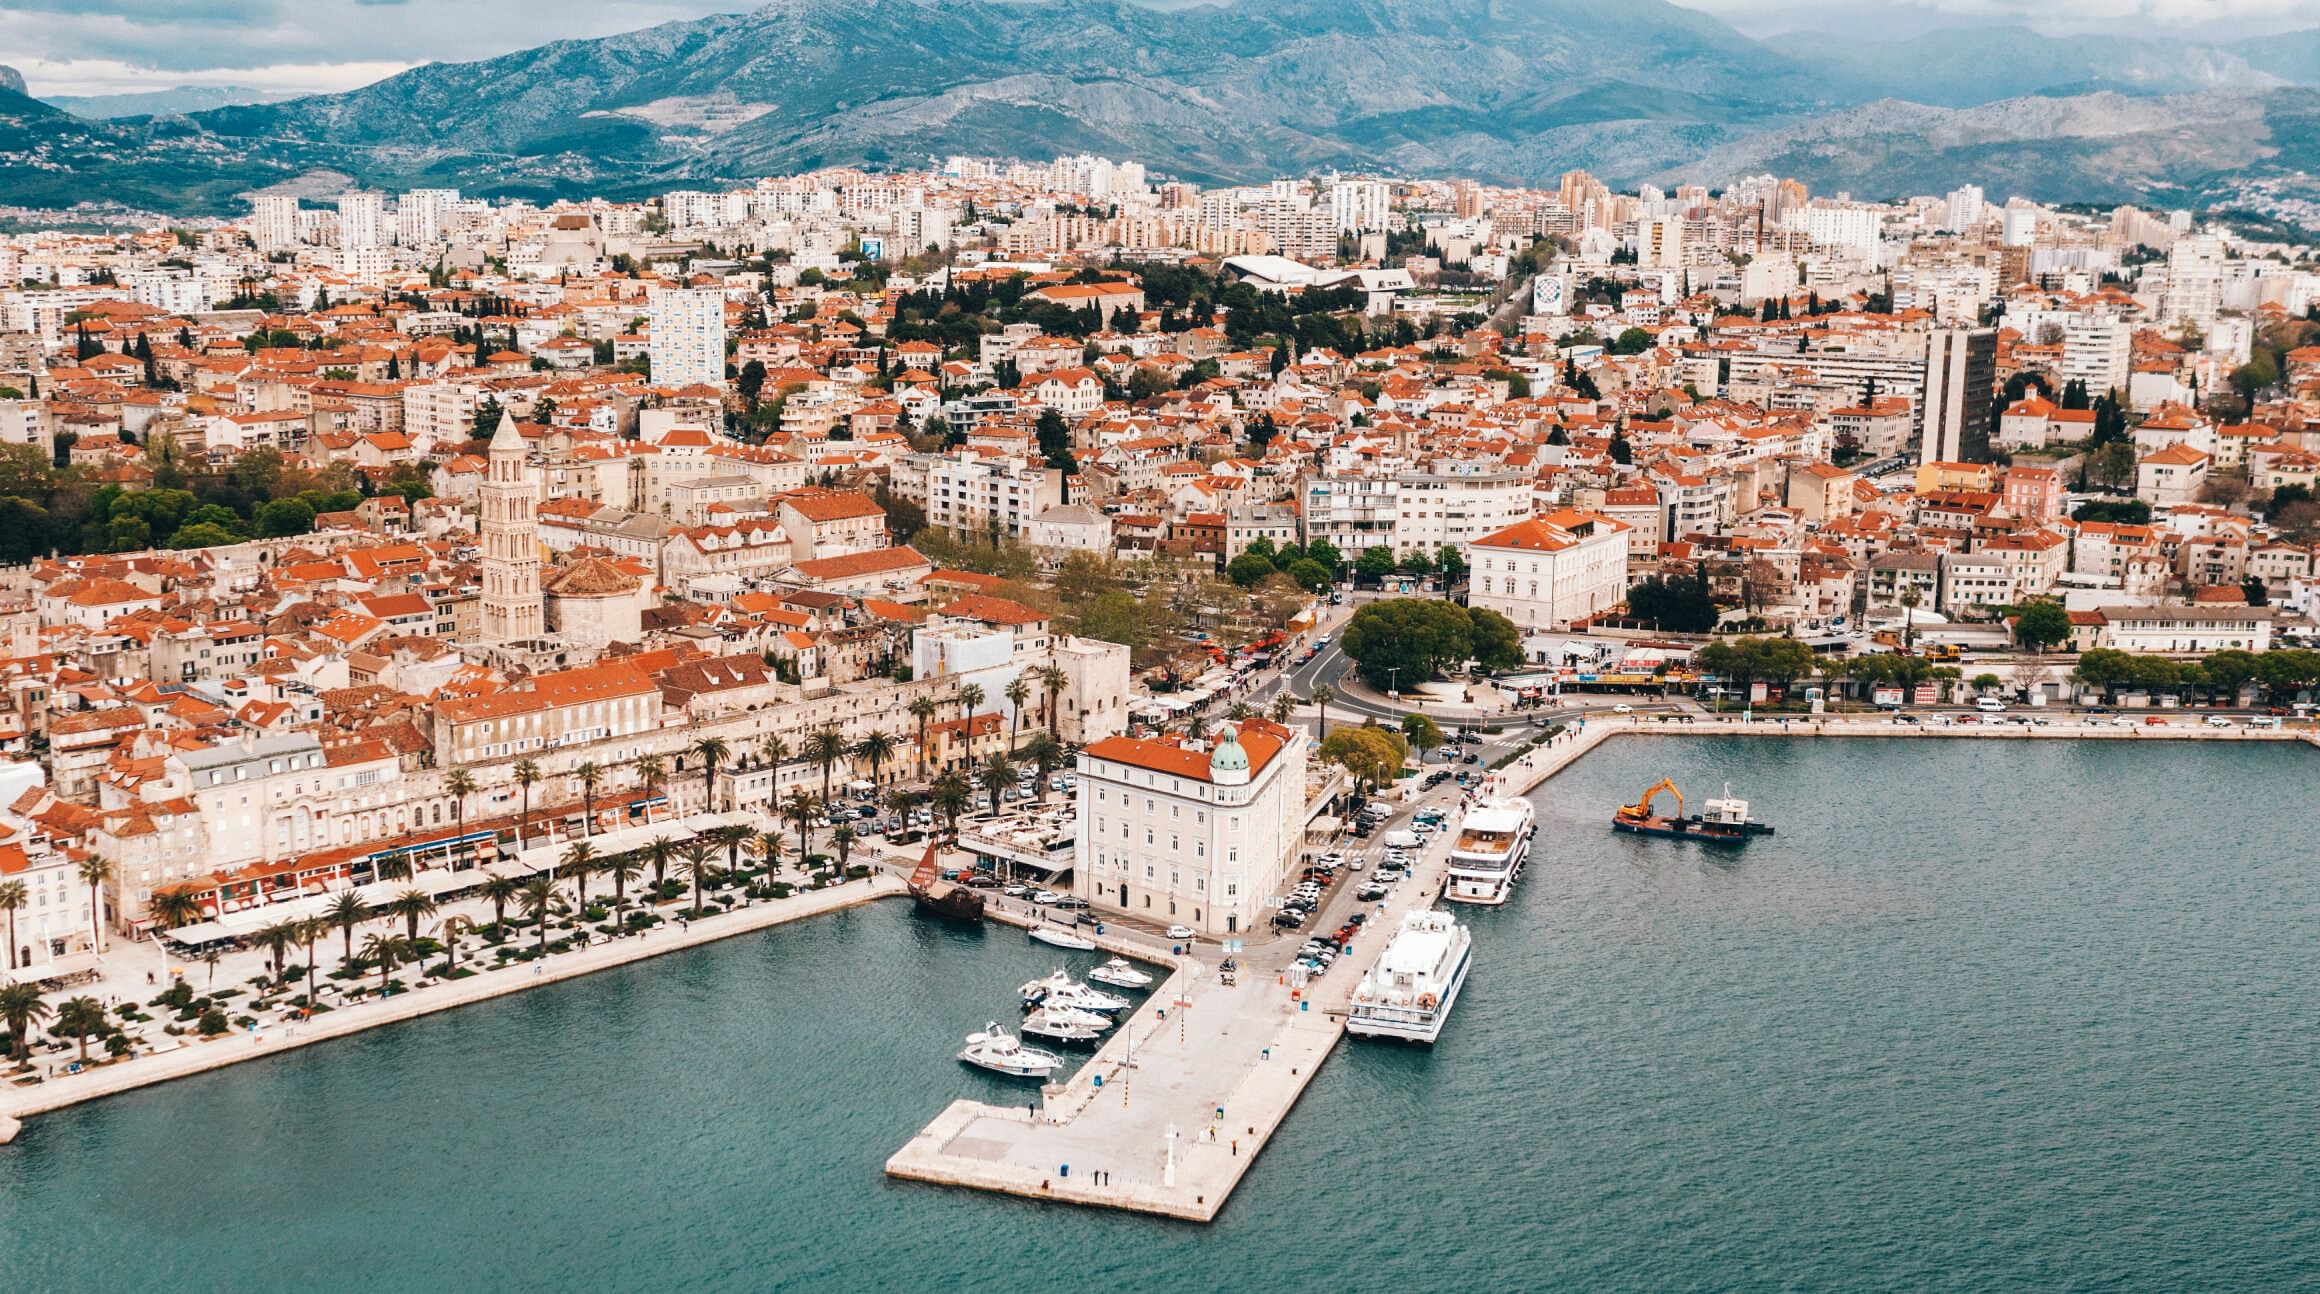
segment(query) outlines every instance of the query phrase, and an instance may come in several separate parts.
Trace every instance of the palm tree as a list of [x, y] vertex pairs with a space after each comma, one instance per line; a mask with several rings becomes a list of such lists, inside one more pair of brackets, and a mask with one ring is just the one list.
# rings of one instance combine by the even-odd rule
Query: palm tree
[[404, 891], [384, 905], [387, 912], [405, 919], [407, 941], [415, 944], [418, 938], [418, 929], [421, 921], [437, 914], [438, 906], [436, 900], [424, 891], [414, 888]]
[[650, 801], [666, 776], [666, 766], [659, 754], [645, 754], [633, 761], [638, 782], [642, 792], [641, 798]]
[[1257, 710], [1245, 699], [1235, 701], [1228, 709], [1227, 714], [1228, 719], [1237, 725], [1255, 716]]
[[329, 923], [325, 917], [315, 916], [298, 922], [298, 937], [304, 948], [306, 967], [307, 989], [307, 1009], [310, 1015], [316, 1000], [317, 987], [318, 959], [316, 953], [318, 941], [328, 933]]
[[779, 865], [784, 849], [782, 838], [776, 831], [767, 831], [755, 836], [750, 845], [750, 852], [761, 862], [769, 881]]
[[519, 854], [525, 848], [528, 835], [529, 811], [529, 800], [532, 786], [540, 780], [541, 774], [537, 764], [529, 759], [523, 759], [514, 766], [513, 775], [522, 792], [522, 800], [517, 843]]
[[960, 814], [973, 800], [973, 787], [963, 773], [953, 770], [945, 773], [935, 781], [930, 793], [933, 804], [946, 820], [946, 832], [955, 839], [957, 832], [957, 820]]
[[478, 895], [493, 904], [495, 926], [504, 928], [506, 921], [505, 912], [507, 904], [521, 896], [522, 884], [512, 877], [494, 874], [487, 878], [478, 888]]
[[395, 852], [379, 859], [373, 865], [374, 877], [380, 881], [409, 879], [414, 872], [408, 853]]
[[886, 802], [886, 808], [890, 818], [895, 824], [906, 824], [909, 814], [918, 807], [919, 801], [917, 794], [909, 791], [898, 789], [888, 795]]
[[728, 746], [721, 738], [707, 737], [696, 742], [690, 749], [701, 759], [704, 787], [704, 812], [714, 812], [714, 782], [718, 767], [728, 755]]
[[[455, 835], [464, 836], [464, 812], [468, 797], [477, 789], [477, 782], [465, 768], [451, 770], [445, 781], [445, 790], [452, 797], [455, 822]], [[463, 842], [459, 849], [464, 855], [473, 853]]]
[[17, 968], [16, 913], [28, 905], [28, 891], [25, 881], [8, 881], [0, 884], [0, 911], [6, 911], [8, 921], [7, 966], [11, 971]]
[[364, 945], [364, 959], [378, 968], [381, 978], [380, 991], [382, 998], [388, 994], [391, 973], [396, 966], [414, 959], [413, 941], [390, 932], [374, 933], [367, 938]]
[[646, 853], [654, 871], [654, 883], [656, 891], [665, 884], [667, 869], [674, 847], [673, 843], [667, 836], [658, 836], [646, 846]]
[[79, 879], [89, 885], [91, 894], [92, 950], [103, 951], [102, 926], [103, 904], [103, 888], [114, 880], [115, 872], [114, 863], [94, 854], [80, 861], [76, 869]]
[[576, 886], [578, 906], [583, 910], [587, 907], [586, 892], [588, 878], [597, 867], [593, 847], [585, 841], [572, 843], [567, 849], [558, 864], [561, 873], [572, 878]]
[[1035, 792], [1038, 802], [1044, 803], [1050, 780], [1056, 770], [1062, 766], [1066, 756], [1062, 745], [1050, 732], [1036, 734], [1024, 752], [1032, 760], [1037, 773]]
[[806, 867], [810, 851], [810, 828], [815, 812], [815, 807], [811, 797], [801, 788], [792, 791], [789, 797], [782, 802], [781, 809], [782, 816], [797, 828], [799, 839], [800, 868]]
[[213, 988], [216, 968], [223, 956], [223, 951], [214, 945], [203, 949], [198, 958], [207, 968], [206, 987]]
[[439, 933], [446, 950], [444, 969], [446, 977], [456, 968], [458, 945], [461, 936], [475, 928], [475, 922], [457, 913], [445, 917], [440, 926]]
[[831, 841], [837, 856], [840, 875], [844, 875], [850, 856], [851, 850], [858, 837], [851, 825], [841, 825], [832, 832]]
[[711, 846], [704, 840], [697, 838], [683, 847], [680, 853], [679, 874], [691, 880], [693, 892], [693, 915], [697, 918], [703, 914], [702, 888], [706, 873], [710, 870], [713, 853]]
[[878, 729], [873, 729], [856, 742], [851, 752], [853, 757], [868, 767], [871, 781], [874, 786], [881, 784], [881, 771], [883, 766], [896, 752], [898, 744], [894, 738]]
[[761, 766], [776, 770], [789, 759], [791, 752], [786, 742], [777, 734], [768, 734], [759, 745], [759, 754]]
[[981, 768], [984, 790], [990, 801], [992, 814], [998, 814], [1001, 805], [1003, 792], [1016, 781], [1016, 771], [1011, 760], [1002, 752], [993, 752], [986, 760]]
[[634, 851], [615, 854], [602, 862], [601, 870], [612, 878], [615, 888], [616, 929], [625, 924], [625, 888], [627, 883], [641, 874], [643, 863]]
[[252, 936], [254, 942], [268, 950], [271, 961], [277, 988], [286, 982], [286, 950], [299, 940], [301, 923], [295, 920], [284, 920], [264, 926]]
[[149, 905], [158, 925], [163, 927], [174, 928], [194, 923], [201, 918], [202, 905], [191, 887], [182, 885], [174, 888], [155, 891]]
[[1317, 740], [1326, 738], [1326, 706], [1337, 697], [1332, 688], [1325, 684], [1316, 686], [1312, 691], [1311, 699], [1317, 708], [1319, 727]]
[[341, 890], [324, 909], [322, 915], [332, 925], [341, 931], [344, 941], [344, 962], [351, 962], [354, 956], [353, 934], [372, 914], [370, 907], [355, 890]]
[[35, 984], [12, 983], [0, 987], [0, 1022], [5, 1022], [12, 1037], [14, 1053], [20, 1060], [29, 1056], [29, 1031], [53, 1013]]
[[752, 837], [753, 831], [745, 825], [728, 824], [714, 829], [709, 835], [713, 841], [726, 846], [729, 872], [739, 872], [739, 853], [742, 843]]
[[916, 722], [917, 728], [917, 748], [916, 753], [919, 777], [923, 779], [926, 774], [926, 762], [929, 724], [939, 711], [939, 704], [930, 696], [923, 695], [912, 700], [906, 708]]
[[1038, 677], [1045, 695], [1049, 732], [1060, 741], [1058, 701], [1061, 693], [1068, 684], [1069, 674], [1057, 663], [1052, 662], [1038, 670]]
[[1297, 702], [1293, 694], [1285, 689], [1275, 697], [1269, 707], [1269, 716], [1273, 722], [1284, 725], [1293, 717]]
[[1023, 709], [1031, 694], [1031, 688], [1027, 679], [1020, 673], [1007, 684], [1002, 693], [1011, 707], [1009, 748], [1012, 752], [1016, 747], [1019, 735]]
[[547, 926], [550, 919], [567, 907], [555, 882], [544, 874], [539, 874], [526, 881], [521, 888], [521, 899], [525, 917], [537, 920], [539, 949], [544, 954]]
[[985, 698], [985, 691], [979, 684], [968, 683], [960, 686], [955, 693], [954, 699], [960, 708], [960, 717], [970, 721]]
[[826, 805], [831, 801], [831, 780], [835, 765], [846, 757], [849, 747], [841, 731], [834, 727], [819, 729], [808, 737], [804, 750], [806, 760], [820, 767], [823, 783], [822, 801]]
[[77, 996], [64, 1002], [57, 1013], [56, 1022], [59, 1029], [76, 1039], [78, 1046], [78, 1059], [85, 1063], [88, 1058], [88, 1040], [93, 1035], [100, 1035], [105, 1031], [107, 1024], [104, 1006], [95, 999], [87, 996]]
[[593, 808], [594, 798], [602, 778], [601, 770], [592, 760], [580, 764], [574, 771], [574, 777], [580, 783], [584, 804], [584, 837], [593, 835], [595, 823]]

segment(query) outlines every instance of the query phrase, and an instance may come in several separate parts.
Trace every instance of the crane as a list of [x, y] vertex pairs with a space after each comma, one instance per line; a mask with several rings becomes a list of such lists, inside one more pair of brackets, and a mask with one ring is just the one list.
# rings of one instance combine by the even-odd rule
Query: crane
[[1662, 790], [1674, 795], [1677, 805], [1677, 817], [1681, 819], [1684, 809], [1684, 801], [1679, 788], [1668, 778], [1663, 777], [1658, 783], [1649, 788], [1636, 803], [1620, 807], [1616, 816], [1623, 820], [1640, 822], [1649, 819], [1651, 803]]

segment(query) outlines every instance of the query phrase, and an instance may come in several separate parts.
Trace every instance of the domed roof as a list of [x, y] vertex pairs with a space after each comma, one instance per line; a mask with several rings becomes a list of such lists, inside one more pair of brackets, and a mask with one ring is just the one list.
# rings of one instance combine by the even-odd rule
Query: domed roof
[[1211, 758], [1210, 769], [1212, 774], [1228, 772], [1247, 773], [1251, 767], [1248, 752], [1238, 743], [1236, 731], [1229, 726], [1221, 730], [1219, 739]]

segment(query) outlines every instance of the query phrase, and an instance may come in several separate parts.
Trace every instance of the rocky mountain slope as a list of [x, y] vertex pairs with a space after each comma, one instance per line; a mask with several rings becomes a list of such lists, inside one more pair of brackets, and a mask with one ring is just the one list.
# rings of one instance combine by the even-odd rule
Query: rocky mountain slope
[[[1620, 184], [1651, 177], [1715, 181], [1769, 169], [1875, 196], [1924, 191], [1966, 178], [2059, 200], [2179, 194], [2304, 155], [2310, 136], [2310, 92], [2288, 87], [2320, 53], [2283, 39], [2265, 55], [2207, 47], [2195, 58], [2124, 42], [2067, 45], [2006, 29], [1893, 46], [1753, 42], [1703, 14], [1656, 0], [1238, 0], [1171, 10], [1112, 0], [778, 0], [763, 8], [591, 40], [562, 41], [479, 63], [426, 65], [348, 93], [113, 121], [81, 120], [0, 89], [0, 201], [55, 207], [90, 198], [192, 213], [239, 213], [245, 191], [271, 186], [448, 184], [501, 196], [631, 195], [835, 164], [913, 166], [954, 153], [1042, 157], [1085, 150], [1141, 160], [1156, 171], [1205, 182], [1254, 180], [1333, 167], [1538, 183], [1578, 165]], [[2228, 86], [2187, 95], [2073, 94], [2091, 77], [2142, 92]], [[1970, 106], [1993, 92], [2046, 96]], [[1963, 99], [1931, 111], [1898, 99]]]

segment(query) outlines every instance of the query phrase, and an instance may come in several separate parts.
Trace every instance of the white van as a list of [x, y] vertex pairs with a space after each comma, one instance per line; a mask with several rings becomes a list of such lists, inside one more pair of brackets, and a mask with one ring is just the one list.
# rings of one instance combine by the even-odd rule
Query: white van
[[1397, 830], [1386, 834], [1384, 839], [1387, 846], [1394, 848], [1415, 849], [1422, 844], [1423, 838], [1413, 831], [1407, 830]]
[[1983, 697], [1976, 701], [1976, 708], [1981, 711], [1991, 713], [2003, 712], [2006, 708], [2004, 702], [1996, 698], [1990, 697]]

